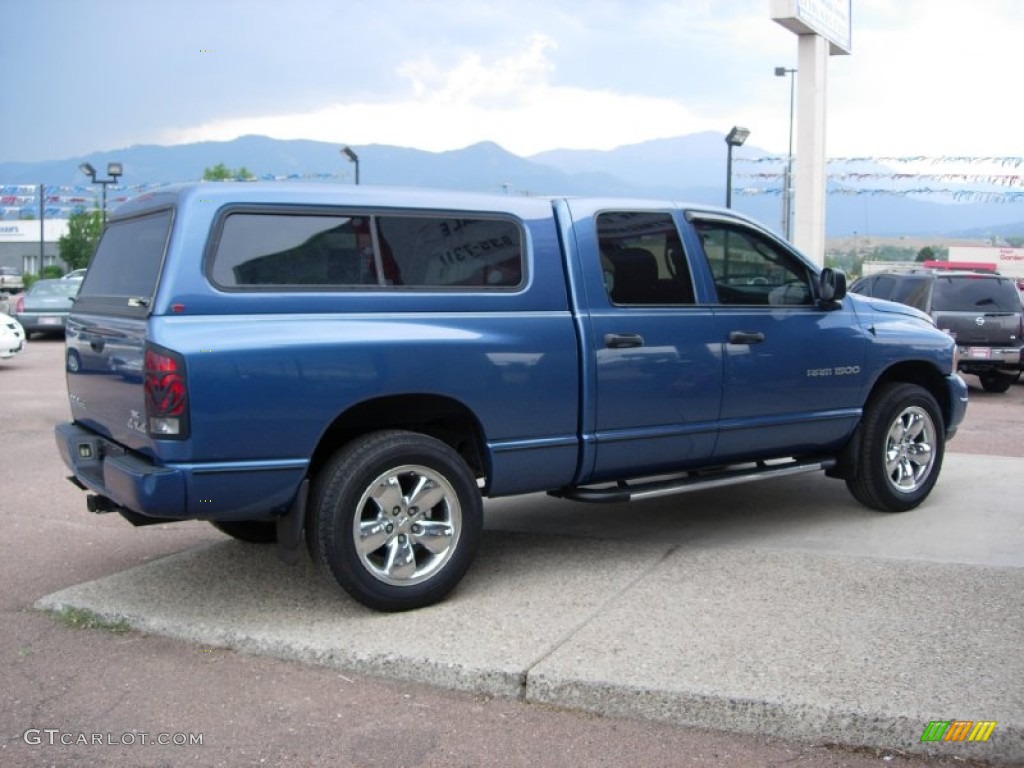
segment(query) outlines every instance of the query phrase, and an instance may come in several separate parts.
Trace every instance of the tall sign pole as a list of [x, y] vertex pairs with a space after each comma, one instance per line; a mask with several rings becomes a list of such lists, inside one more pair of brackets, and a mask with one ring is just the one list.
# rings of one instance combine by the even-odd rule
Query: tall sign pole
[[800, 73], [797, 104], [797, 151], [795, 160], [794, 197], [794, 244], [819, 265], [824, 263], [825, 244], [826, 158], [825, 146], [826, 130], [827, 63], [829, 54], [849, 54], [851, 49], [851, 0], [771, 0], [771, 18], [798, 35], [798, 69]]
[[39, 252], [39, 268], [38, 273], [42, 275], [42, 269], [45, 264], [45, 189], [44, 184], [39, 184], [39, 215], [40, 229]]

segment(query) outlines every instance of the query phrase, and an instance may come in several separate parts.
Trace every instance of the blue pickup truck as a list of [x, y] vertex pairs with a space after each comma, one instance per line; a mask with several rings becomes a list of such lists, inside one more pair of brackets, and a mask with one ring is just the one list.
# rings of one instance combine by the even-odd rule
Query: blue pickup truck
[[760, 225], [728, 210], [663, 201], [521, 197], [317, 184], [209, 183], [168, 188], [134, 197], [110, 218], [66, 326], [66, 368], [72, 420], [55, 428], [58, 447], [93, 512], [118, 512], [136, 525], [199, 518], [246, 542], [276, 542], [283, 560], [295, 562], [304, 544], [313, 559], [354, 598], [378, 610], [405, 610], [437, 602], [453, 589], [471, 565], [482, 529], [482, 498], [541, 492], [583, 501], [623, 501], [809, 471], [841, 478], [858, 501], [885, 512], [911, 509], [927, 498], [939, 475], [945, 446], [966, 413], [967, 389], [956, 373], [955, 343], [922, 313], [904, 305], [848, 294], [843, 273], [817, 267]]

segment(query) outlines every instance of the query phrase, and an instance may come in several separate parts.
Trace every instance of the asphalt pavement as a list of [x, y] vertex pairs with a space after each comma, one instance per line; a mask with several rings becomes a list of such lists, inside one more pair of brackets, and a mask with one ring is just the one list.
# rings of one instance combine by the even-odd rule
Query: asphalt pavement
[[[53, 755], [138, 759], [131, 750], [49, 752], [25, 743], [25, 728], [42, 728], [41, 713], [62, 710], [52, 679], [30, 703], [33, 676], [44, 679], [47, 667], [34, 658], [31, 636], [49, 649], [78, 646], [40, 612], [74, 607], [140, 631], [88, 638], [123, 687], [134, 685], [111, 659], [131, 642], [135, 674], [172, 642], [209, 662], [267, 664], [322, 685], [328, 679], [363, 688], [364, 709], [412, 696], [473, 721], [493, 720], [495, 707], [516, 722], [562, 723], [561, 736], [544, 733], [549, 750], [522, 733], [520, 753], [459, 752], [442, 736], [422, 745], [423, 730], [398, 728], [399, 714], [378, 718], [378, 748], [340, 750], [335, 765], [518, 765], [536, 750], [555, 758], [542, 764], [620, 764], [642, 758], [635, 745], [617, 761], [606, 730], [613, 724], [623, 744], [658, 738], [668, 748], [647, 759], [652, 764], [858, 765], [916, 754], [927, 764], [1024, 763], [1024, 538], [1019, 489], [1024, 463], [1024, 384], [1004, 397], [972, 390], [972, 406], [961, 436], [951, 443], [940, 482], [925, 506], [892, 516], [858, 506], [841, 483], [814, 474], [628, 504], [586, 505], [539, 496], [487, 501], [484, 543], [470, 574], [450, 598], [436, 607], [395, 615], [376, 614], [351, 601], [305, 560], [293, 568], [277, 562], [273, 549], [226, 540], [197, 522], [135, 530], [113, 516], [89, 516], [81, 494], [64, 482], [55, 450], [18, 482], [19, 514], [5, 510], [4, 609], [26, 623], [2, 646], [20, 678], [12, 688], [22, 699], [7, 708], [7, 753], [50, 761]], [[28, 391], [28, 414], [17, 430], [36, 439], [61, 413], [59, 386]], [[930, 721], [995, 721], [995, 729], [984, 743], [920, 741]], [[197, 764], [248, 765], [254, 756], [236, 744], [235, 751], [180, 752]], [[238, 704], [215, 675], [206, 677], [229, 722]], [[285, 753], [277, 762], [319, 765], [319, 748]], [[258, 691], [270, 703], [290, 686], [257, 687], [247, 678], [237, 690]], [[50, 365], [57, 343], [38, 342], [39, 365]], [[193, 675], [191, 664], [171, 665], [159, 678]], [[442, 735], [453, 728], [448, 714], [428, 722]], [[956, 452], [961, 439], [966, 451], [980, 446], [1009, 455]], [[14, 460], [17, 449], [9, 438], [0, 457]], [[490, 721], [485, 742], [502, 743]], [[820, 750], [831, 743], [862, 751]]]

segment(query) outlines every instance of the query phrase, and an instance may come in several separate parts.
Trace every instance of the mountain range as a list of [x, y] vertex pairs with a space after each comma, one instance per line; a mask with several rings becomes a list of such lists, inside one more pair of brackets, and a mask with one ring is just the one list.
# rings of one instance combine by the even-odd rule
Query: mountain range
[[[359, 158], [360, 184], [450, 188], [508, 194], [587, 195], [666, 198], [723, 205], [727, 156], [723, 133], [705, 132], [617, 147], [612, 150], [555, 150], [520, 158], [489, 141], [452, 151], [434, 152], [376, 144], [350, 147]], [[77, 168], [87, 161], [103, 176], [109, 161], [121, 162], [125, 171], [118, 184], [128, 186], [200, 179], [205, 169], [221, 163], [232, 169], [244, 167], [258, 177], [304, 177], [353, 183], [353, 164], [340, 152], [342, 144], [305, 140], [280, 140], [259, 136], [244, 136], [227, 142], [203, 142], [172, 146], [142, 145], [59, 160], [28, 163], [0, 162], [0, 186], [35, 184], [88, 187], [89, 180]], [[826, 236], [958, 236], [983, 237], [1024, 233], [1024, 216], [1013, 203], [937, 202], [907, 195], [869, 194], [865, 192], [827, 195]], [[748, 188], [766, 186], [749, 176], [768, 153], [749, 144], [734, 150], [733, 207], [776, 230], [781, 229], [781, 196], [777, 194], [744, 194]]]

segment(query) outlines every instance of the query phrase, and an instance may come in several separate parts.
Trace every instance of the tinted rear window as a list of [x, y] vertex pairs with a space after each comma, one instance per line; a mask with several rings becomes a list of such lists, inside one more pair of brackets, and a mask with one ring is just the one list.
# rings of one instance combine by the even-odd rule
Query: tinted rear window
[[404, 286], [416, 288], [480, 286], [490, 288], [512, 288], [520, 285], [523, 278], [523, 243], [519, 227], [512, 219], [435, 215], [334, 215], [322, 213], [232, 211], [222, 221], [214, 247], [210, 276], [215, 283], [225, 288], [329, 288]]
[[935, 282], [932, 306], [933, 311], [1006, 312], [1021, 312], [1021, 300], [1012, 281], [1000, 278], [976, 277], [938, 277]]
[[81, 286], [80, 297], [132, 297], [151, 298], [154, 292], [160, 267], [166, 246], [171, 222], [171, 210], [166, 210], [153, 214], [110, 223], [104, 233]]

